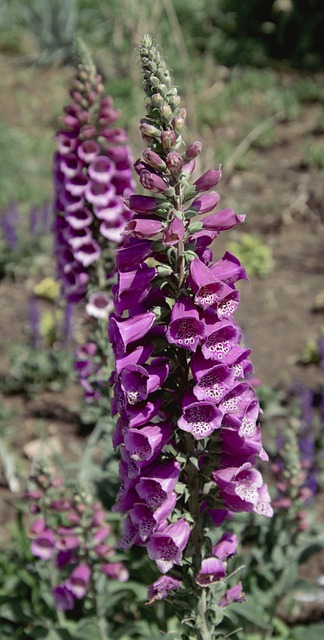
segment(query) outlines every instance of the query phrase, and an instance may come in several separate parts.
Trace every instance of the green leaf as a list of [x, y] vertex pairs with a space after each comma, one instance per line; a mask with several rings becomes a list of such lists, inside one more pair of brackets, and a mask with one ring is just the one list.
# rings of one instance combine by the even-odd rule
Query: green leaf
[[227, 612], [229, 615], [231, 610], [239, 617], [237, 618], [242, 618], [248, 621], [253, 623], [256, 628], [267, 629], [269, 624], [264, 620], [265, 614], [264, 610], [251, 598], [248, 596], [246, 601], [241, 604], [232, 604], [227, 608]]
[[292, 632], [292, 636], [291, 634], [290, 640], [305, 640], [306, 637], [309, 640], [323, 640], [323, 624], [319, 623], [319, 624], [302, 625], [293, 627]]
[[[101, 640], [101, 635], [96, 621], [90, 619], [86, 619], [80, 621], [76, 629], [75, 637], [79, 640], [89, 640], [91, 637], [91, 640]], [[63, 636], [62, 639], [63, 640]]]

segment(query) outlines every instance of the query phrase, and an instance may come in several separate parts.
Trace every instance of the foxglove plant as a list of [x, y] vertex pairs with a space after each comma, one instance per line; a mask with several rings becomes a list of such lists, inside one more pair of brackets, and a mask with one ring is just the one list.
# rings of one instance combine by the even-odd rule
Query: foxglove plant
[[107, 578], [124, 582], [128, 580], [128, 571], [116, 556], [111, 538], [113, 533], [106, 519], [106, 515], [100, 504], [81, 488], [72, 489], [65, 486], [62, 478], [53, 474], [46, 464], [40, 464], [30, 479], [29, 486], [25, 496], [29, 504], [30, 512], [34, 515], [29, 527], [28, 534], [31, 540], [31, 551], [34, 557], [51, 565], [49, 570], [52, 578], [52, 590], [56, 608], [62, 611], [73, 609], [75, 605], [75, 600], [83, 600], [88, 596], [96, 601], [96, 585], [99, 575], [104, 574]]
[[[76, 76], [73, 80], [70, 94], [73, 101], [64, 109], [63, 126], [56, 136], [58, 148], [54, 158], [55, 220], [55, 249], [58, 277], [62, 286], [62, 295], [68, 301], [74, 303], [82, 302], [86, 304], [85, 312], [89, 322], [89, 343], [84, 346], [77, 355], [77, 361], [82, 360], [89, 364], [92, 376], [99, 379], [99, 384], [93, 384], [84, 373], [86, 369], [85, 363], [76, 366], [87, 401], [91, 402], [100, 396], [101, 390], [100, 379], [105, 377], [100, 370], [107, 357], [106, 352], [101, 353], [101, 348], [107, 341], [101, 339], [106, 328], [100, 320], [106, 321], [112, 308], [111, 289], [111, 279], [113, 275], [116, 246], [121, 242], [123, 229], [132, 216], [122, 197], [134, 193], [134, 184], [131, 167], [132, 157], [125, 130], [114, 126], [120, 114], [115, 108], [111, 97], [104, 95], [104, 86], [88, 51], [82, 42], [78, 41], [76, 47], [78, 63]], [[91, 342], [97, 343], [97, 358], [90, 357]]]
[[162, 575], [149, 589], [150, 602], [171, 596], [183, 623], [183, 638], [213, 639], [225, 605], [243, 598], [241, 584], [226, 590], [227, 559], [236, 552], [237, 540], [226, 527], [219, 528], [234, 512], [245, 511], [272, 517], [268, 490], [256, 465], [258, 458], [266, 459], [258, 423], [259, 404], [253, 389], [246, 379], [253, 367], [249, 359], [250, 350], [240, 346], [241, 331], [233, 318], [240, 295], [234, 284], [240, 279], [247, 279], [246, 272], [234, 255], [227, 252], [214, 263], [210, 246], [221, 232], [243, 222], [244, 218], [229, 208], [213, 213], [220, 197], [214, 189], [221, 179], [221, 168], [210, 169], [193, 182], [191, 177], [202, 146], [197, 140], [183, 150], [182, 134], [186, 115], [176, 88], [172, 84], [169, 72], [150, 36], [145, 35], [138, 50], [143, 71], [147, 114], [140, 122], [141, 135], [147, 147], [135, 166], [141, 185], [149, 194], [131, 194], [126, 203], [134, 214], [124, 231], [125, 241], [116, 254], [118, 282], [113, 289], [116, 312], [109, 317], [109, 335], [115, 358], [113, 413], [119, 416], [113, 438], [115, 447], [120, 446], [120, 488], [114, 508], [126, 515], [120, 547], [127, 550], [134, 544], [144, 546]]

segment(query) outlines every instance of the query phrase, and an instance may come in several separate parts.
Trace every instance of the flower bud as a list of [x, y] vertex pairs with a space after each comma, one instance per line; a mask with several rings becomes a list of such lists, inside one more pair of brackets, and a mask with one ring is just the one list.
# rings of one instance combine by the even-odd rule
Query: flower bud
[[202, 147], [202, 143], [199, 141], [195, 141], [190, 145], [189, 145], [186, 151], [185, 155], [186, 159], [191, 160], [195, 158], [201, 153]]
[[172, 121], [172, 125], [174, 130], [178, 133], [181, 133], [182, 129], [183, 130], [185, 122], [184, 118], [180, 116], [175, 116]]
[[143, 155], [145, 162], [155, 169], [159, 169], [161, 170], [166, 168], [166, 164], [162, 158], [155, 152], [149, 148], [143, 151]]
[[140, 124], [140, 131], [142, 136], [160, 138], [161, 134], [161, 131], [157, 128], [152, 125], [151, 125], [146, 122], [144, 122]]
[[175, 146], [177, 141], [175, 133], [171, 130], [166, 130], [168, 131], [163, 131], [161, 134], [161, 141], [162, 145], [165, 150], [170, 149]]
[[207, 191], [217, 185], [221, 179], [222, 173], [219, 166], [219, 170], [211, 169], [206, 172], [199, 178], [194, 183], [195, 188], [196, 186], [196, 191], [199, 192]]
[[163, 97], [162, 97], [160, 93], [156, 93], [151, 96], [151, 101], [154, 107], [161, 107], [164, 103]]
[[167, 104], [163, 104], [160, 108], [160, 112], [161, 120], [164, 122], [169, 123], [170, 120], [172, 116], [172, 111], [171, 107]]
[[169, 170], [172, 174], [176, 175], [180, 173], [183, 166], [183, 160], [179, 153], [172, 151], [167, 156], [166, 160], [166, 164]]
[[144, 169], [140, 174], [140, 181], [143, 187], [154, 193], [161, 193], [165, 191], [168, 187], [168, 186], [161, 177], [149, 171]]

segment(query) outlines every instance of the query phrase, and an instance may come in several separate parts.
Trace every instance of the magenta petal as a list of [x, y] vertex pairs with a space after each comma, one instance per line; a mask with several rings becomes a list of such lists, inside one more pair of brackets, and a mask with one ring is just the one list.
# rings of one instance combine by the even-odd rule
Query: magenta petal
[[235, 225], [242, 223], [245, 219], [245, 215], [236, 215], [232, 208], [228, 208], [221, 211], [216, 212], [205, 217], [202, 221], [203, 227], [208, 230], [215, 231], [221, 231], [233, 228]]
[[64, 582], [53, 589], [53, 594], [55, 601], [56, 608], [60, 611], [65, 611], [73, 609], [74, 605], [74, 597], [71, 591]]
[[181, 584], [180, 580], [167, 575], [164, 575], [157, 579], [154, 583], [148, 587], [148, 597], [150, 601], [148, 604], [152, 603], [156, 600], [160, 600], [168, 597], [169, 592], [176, 589], [180, 588]]
[[212, 547], [212, 551], [213, 555], [220, 559], [226, 558], [235, 554], [237, 549], [238, 543], [238, 539], [236, 535], [229, 532], [225, 532], [222, 536], [217, 544]]
[[161, 464], [155, 464], [152, 469], [145, 468], [143, 475], [140, 480], [136, 485], [136, 490], [140, 498], [144, 500], [153, 511], [159, 508], [172, 492], [179, 479], [180, 469], [180, 465], [175, 461], [171, 460]]
[[90, 580], [91, 572], [88, 564], [82, 563], [75, 568], [72, 572], [69, 578], [66, 582], [66, 586], [71, 592], [75, 598], [80, 599], [86, 595], [88, 588]]
[[198, 214], [202, 214], [207, 213], [213, 209], [218, 203], [220, 199], [219, 194], [215, 191], [211, 191], [210, 193], [201, 195], [201, 196], [193, 201], [190, 206], [190, 209], [195, 209]]
[[198, 585], [202, 587], [206, 587], [213, 583], [217, 582], [226, 576], [226, 563], [219, 559], [210, 557], [202, 560], [201, 568], [199, 572], [195, 577], [195, 580]]
[[40, 558], [44, 560], [48, 560], [54, 555], [56, 548], [56, 543], [55, 538], [53, 532], [49, 529], [44, 529], [33, 541], [31, 545], [31, 551], [33, 555]]
[[183, 551], [188, 541], [190, 533], [190, 528], [188, 523], [183, 519], [179, 519], [178, 521], [166, 527], [163, 531], [155, 533], [151, 536], [147, 544], [147, 548], [149, 557], [156, 562], [158, 568], [162, 573], [166, 573], [172, 568], [174, 564], [180, 564]]
[[114, 314], [110, 315], [109, 330], [109, 336], [112, 343], [117, 354], [121, 356], [125, 355], [126, 349], [130, 343], [137, 341], [146, 335], [152, 326], [155, 319], [155, 315], [152, 311], [147, 313], [139, 314], [125, 320], [117, 320]]
[[214, 430], [220, 428], [222, 417], [221, 411], [211, 402], [202, 401], [200, 402], [194, 402], [186, 406], [183, 410], [183, 415], [178, 421], [179, 428], [190, 433], [198, 440], [206, 437], [212, 434]]
[[161, 222], [154, 220], [144, 219], [146, 220], [139, 219], [136, 219], [129, 221], [124, 230], [124, 235], [131, 235], [137, 238], [149, 238], [153, 237], [159, 233], [163, 230], [163, 226]]

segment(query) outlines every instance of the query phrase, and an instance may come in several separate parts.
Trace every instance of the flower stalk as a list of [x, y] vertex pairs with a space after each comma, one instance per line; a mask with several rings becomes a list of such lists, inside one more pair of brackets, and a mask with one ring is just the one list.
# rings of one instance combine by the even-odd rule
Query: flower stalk
[[221, 180], [221, 169], [210, 169], [193, 182], [192, 176], [202, 145], [197, 140], [186, 148], [182, 136], [186, 115], [165, 63], [150, 36], [146, 35], [141, 41], [139, 52], [144, 79], [146, 115], [140, 122], [140, 132], [147, 147], [134, 165], [141, 184], [150, 195], [131, 195], [126, 202], [133, 212], [132, 221], [124, 227], [125, 240], [116, 257], [118, 282], [114, 290], [116, 312], [110, 315], [109, 332], [115, 359], [113, 412], [118, 416], [113, 445], [120, 447], [120, 469], [121, 485], [114, 508], [126, 515], [120, 547], [127, 550], [134, 544], [146, 546], [148, 554], [162, 574], [148, 590], [150, 604], [162, 598], [170, 597], [186, 631], [182, 638], [215, 638], [226, 604], [243, 599], [241, 584], [227, 589], [227, 561], [236, 551], [237, 539], [223, 524], [237, 511], [255, 512], [270, 517], [272, 513], [268, 491], [256, 466], [257, 458], [267, 459], [258, 424], [259, 404], [247, 376], [254, 370], [249, 358], [250, 350], [240, 346], [241, 330], [232, 318], [241, 296], [235, 287], [236, 280], [248, 279], [245, 270], [235, 256], [227, 252], [215, 262], [210, 246], [221, 232], [243, 222], [244, 217], [229, 209], [212, 213], [220, 198], [214, 188]]

